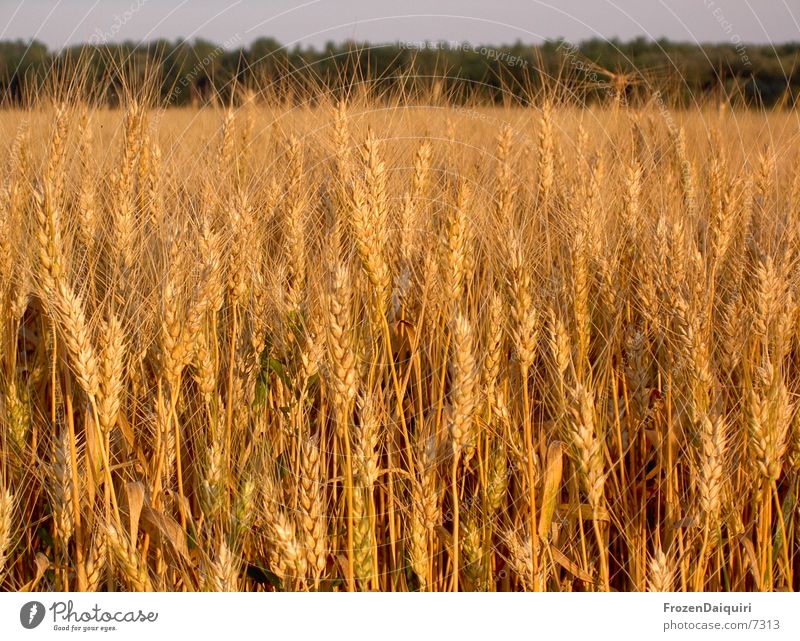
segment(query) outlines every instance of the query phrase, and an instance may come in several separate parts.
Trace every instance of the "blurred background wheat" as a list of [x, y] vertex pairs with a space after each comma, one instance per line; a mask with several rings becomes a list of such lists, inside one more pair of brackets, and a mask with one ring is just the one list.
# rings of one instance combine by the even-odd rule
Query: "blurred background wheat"
[[799, 586], [800, 374], [800, 167], [794, 145], [799, 130], [796, 110], [669, 109], [657, 96], [633, 106], [614, 101], [580, 109], [554, 91], [540, 94], [526, 108], [453, 104], [440, 95], [423, 104], [365, 89], [340, 100], [314, 96], [314, 104], [234, 96], [229, 107], [159, 110], [133, 95], [115, 110], [91, 103], [78, 92], [0, 113], [3, 157], [0, 202], [0, 586], [9, 590], [559, 590], [793, 590]]

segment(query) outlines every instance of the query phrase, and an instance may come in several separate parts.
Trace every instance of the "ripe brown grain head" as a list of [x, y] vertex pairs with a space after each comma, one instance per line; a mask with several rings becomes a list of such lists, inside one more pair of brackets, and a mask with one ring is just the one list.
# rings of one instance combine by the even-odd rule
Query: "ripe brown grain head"
[[472, 446], [475, 435], [474, 430], [474, 414], [478, 406], [478, 371], [475, 356], [472, 328], [466, 317], [459, 313], [453, 319], [451, 327], [452, 337], [451, 364], [450, 421], [450, 434], [456, 451]]
[[13, 537], [15, 498], [9, 488], [0, 488], [0, 576], [3, 573], [12, 543]]

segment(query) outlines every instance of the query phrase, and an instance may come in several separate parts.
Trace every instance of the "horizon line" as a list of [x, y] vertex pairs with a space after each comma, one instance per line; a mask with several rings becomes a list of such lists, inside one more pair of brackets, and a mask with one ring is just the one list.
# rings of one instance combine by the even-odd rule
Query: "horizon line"
[[[275, 37], [266, 35], [253, 38], [249, 43], [236, 47], [225, 46], [229, 41], [239, 39], [237, 33], [221, 42], [203, 37], [188, 38], [182, 37], [169, 38], [165, 37], [142, 40], [131, 39], [96, 42], [89, 40], [55, 47], [35, 37], [21, 37], [0, 39], [0, 45], [20, 43], [29, 46], [36, 44], [42, 46], [49, 52], [62, 52], [66, 50], [80, 48], [97, 48], [121, 46], [132, 46], [136, 48], [159, 43], [189, 44], [206, 43], [228, 51], [235, 51], [245, 49], [261, 40], [273, 40], [278, 44], [280, 49], [314, 51], [321, 52], [332, 45], [336, 47], [352, 44], [367, 48], [374, 48], [427, 43], [450, 49], [457, 49], [463, 46], [522, 47], [535, 48], [554, 43], [569, 43], [579, 46], [600, 41], [604, 43], [625, 46], [641, 41], [653, 44], [666, 43], [677, 45], [686, 45], [697, 48], [710, 47], [737, 48], [734, 44], [727, 40], [697, 41], [680, 40], [667, 37], [654, 38], [644, 35], [626, 39], [615, 36], [610, 38], [598, 37], [571, 40], [565, 37], [545, 38], [538, 42], [526, 42], [519, 39], [512, 42], [473, 42], [467, 39], [461, 40], [444, 38], [436, 39], [419, 39], [409, 38], [390, 41], [374, 42], [367, 40], [349, 39], [331, 40], [321, 45], [296, 43], [288, 45]], [[794, 45], [800, 48], [800, 36], [796, 39], [777, 41], [771, 40], [762, 42], [752, 41], [743, 41], [739, 44], [746, 46], [762, 47]]]

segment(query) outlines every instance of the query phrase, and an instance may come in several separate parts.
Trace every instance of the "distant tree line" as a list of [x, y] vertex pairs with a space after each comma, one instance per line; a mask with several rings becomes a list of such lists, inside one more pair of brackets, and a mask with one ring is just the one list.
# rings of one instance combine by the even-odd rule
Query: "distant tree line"
[[755, 105], [794, 107], [800, 87], [800, 42], [777, 45], [748, 45], [741, 43], [697, 45], [641, 38], [626, 43], [596, 39], [574, 44], [559, 39], [535, 46], [518, 43], [493, 47], [454, 42], [400, 42], [383, 46], [358, 43], [328, 44], [321, 48], [286, 48], [272, 38], [261, 38], [246, 47], [235, 37], [220, 45], [203, 40], [170, 42], [162, 40], [147, 43], [91, 44], [51, 52], [42, 42], [0, 42], [0, 101], [11, 106], [47, 93], [79, 88], [112, 105], [126, 93], [147, 86], [150, 98], [163, 105], [175, 106], [229, 99], [233, 92], [256, 92], [281, 99], [307, 100], [323, 92], [345, 93], [364, 80], [374, 89], [430, 96], [443, 95], [460, 102], [476, 98], [495, 102], [524, 100], [544, 88], [554, 89], [580, 102], [603, 100], [631, 101], [651, 97], [657, 92], [675, 104], [711, 99], [725, 99]]

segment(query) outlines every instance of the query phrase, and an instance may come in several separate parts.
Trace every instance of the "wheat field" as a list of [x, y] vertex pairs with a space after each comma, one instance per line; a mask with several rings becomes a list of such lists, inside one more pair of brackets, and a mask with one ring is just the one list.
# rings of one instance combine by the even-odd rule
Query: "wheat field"
[[312, 105], [243, 100], [233, 106], [159, 110], [132, 99], [116, 110], [63, 98], [0, 113], [0, 587], [6, 590], [309, 591], [655, 591], [792, 590], [800, 587], [800, 416], [796, 397], [800, 391], [800, 166], [795, 146], [800, 128], [796, 110], [767, 112], [712, 105], [674, 111], [659, 101], [577, 108], [551, 93], [526, 108], [403, 103], [364, 92], [347, 100], [317, 98]]

